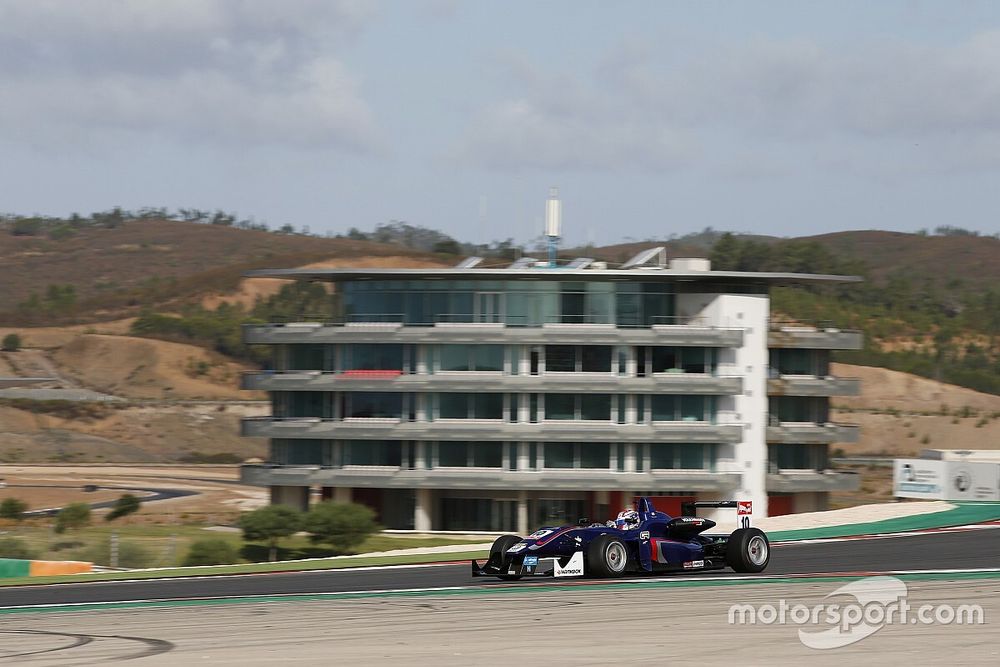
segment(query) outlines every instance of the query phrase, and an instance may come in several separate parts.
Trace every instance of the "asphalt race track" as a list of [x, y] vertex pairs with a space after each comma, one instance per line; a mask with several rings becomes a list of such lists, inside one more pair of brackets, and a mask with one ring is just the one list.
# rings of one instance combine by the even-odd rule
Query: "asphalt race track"
[[[140, 600], [193, 599], [357, 591], [374, 591], [458, 587], [523, 587], [579, 584], [579, 580], [556, 580], [549, 578], [510, 583], [492, 579], [471, 577], [469, 564], [465, 563], [430, 567], [405, 566], [248, 575], [9, 587], [0, 588], [0, 608], [42, 604], [62, 604]], [[997, 567], [1000, 550], [1000, 527], [986, 529], [947, 531], [901, 537], [774, 545], [770, 567], [760, 575], [739, 575], [748, 578], [781, 575], [814, 575], [848, 573], [886, 573], [898, 571]], [[695, 576], [734, 576], [730, 570]], [[671, 575], [659, 575], [655, 578], [667, 578]]]

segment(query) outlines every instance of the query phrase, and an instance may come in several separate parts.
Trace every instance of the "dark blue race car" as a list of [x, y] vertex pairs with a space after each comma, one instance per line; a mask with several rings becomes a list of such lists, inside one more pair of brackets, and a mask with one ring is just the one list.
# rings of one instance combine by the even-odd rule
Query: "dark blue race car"
[[[750, 503], [743, 501], [712, 501], [683, 503], [681, 517], [673, 517], [654, 510], [651, 499], [643, 497], [636, 500], [634, 521], [624, 526], [593, 524], [583, 518], [579, 525], [542, 528], [523, 538], [513, 535], [503, 535], [493, 543], [488, 561], [481, 566], [472, 560], [472, 576], [491, 576], [506, 580], [516, 580], [526, 576], [572, 577], [577, 576], [616, 577], [629, 573], [715, 570], [727, 567], [742, 573], [763, 572], [770, 560], [770, 543], [763, 531], [749, 526]], [[713, 521], [695, 516], [697, 508], [737, 508], [742, 527], [727, 535], [704, 534], [717, 524]]]

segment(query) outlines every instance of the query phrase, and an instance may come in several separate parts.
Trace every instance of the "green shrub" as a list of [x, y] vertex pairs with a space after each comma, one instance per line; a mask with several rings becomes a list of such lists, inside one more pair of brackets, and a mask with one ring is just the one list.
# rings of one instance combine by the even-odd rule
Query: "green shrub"
[[278, 541], [283, 537], [288, 537], [298, 531], [302, 522], [302, 513], [294, 508], [283, 505], [270, 505], [242, 514], [239, 520], [239, 526], [242, 530], [244, 539], [253, 542], [265, 542], [269, 548], [269, 561], [276, 561]]
[[104, 517], [107, 522], [139, 511], [141, 505], [141, 501], [135, 495], [126, 493], [119, 497], [115, 502], [111, 509]]
[[351, 503], [322, 502], [313, 507], [305, 517], [304, 528], [310, 535], [310, 540], [315, 543], [329, 544], [336, 553], [347, 553], [380, 528], [375, 520], [375, 513], [367, 506]]
[[239, 555], [235, 546], [226, 540], [219, 538], [207, 538], [193, 542], [183, 562], [183, 566], [201, 566], [232, 564], [239, 562]]
[[0, 348], [4, 351], [14, 352], [19, 350], [22, 344], [21, 337], [15, 333], [8, 333], [3, 339]]
[[27, 543], [20, 539], [11, 537], [0, 538], [0, 558], [24, 559], [29, 560], [37, 558], [37, 554]]
[[5, 498], [0, 504], [0, 518], [19, 521], [24, 518], [24, 514], [28, 509], [27, 503], [17, 498]]
[[85, 503], [78, 502], [68, 504], [57, 513], [54, 529], [56, 533], [62, 533], [69, 529], [76, 529], [84, 527], [90, 524], [91, 518], [91, 509], [89, 505]]

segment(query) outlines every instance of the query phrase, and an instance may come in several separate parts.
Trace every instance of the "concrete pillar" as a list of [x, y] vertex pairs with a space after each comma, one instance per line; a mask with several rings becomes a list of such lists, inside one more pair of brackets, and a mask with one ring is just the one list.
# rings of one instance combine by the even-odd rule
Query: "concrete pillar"
[[[631, 444], [626, 444], [625, 449], [625, 472], [636, 472], [636, 468], [637, 448], [641, 447], [641, 445]], [[641, 448], [639, 454], [641, 455]]]
[[414, 515], [414, 530], [424, 532], [432, 530], [432, 505], [433, 501], [432, 490], [421, 488], [416, 490], [415, 494]]
[[308, 510], [310, 487], [306, 486], [270, 486], [270, 499], [272, 505], [284, 505], [298, 509], [303, 511]]
[[334, 487], [332, 501], [339, 503], [348, 503], [352, 502], [352, 491], [351, 487]]
[[528, 510], [528, 495], [527, 491], [518, 491], [517, 498], [517, 532], [522, 536], [530, 533]]

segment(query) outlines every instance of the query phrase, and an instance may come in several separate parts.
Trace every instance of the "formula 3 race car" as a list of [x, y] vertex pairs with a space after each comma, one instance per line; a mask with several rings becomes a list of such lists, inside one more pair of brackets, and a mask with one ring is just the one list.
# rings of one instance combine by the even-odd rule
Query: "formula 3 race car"
[[[523, 538], [513, 535], [503, 535], [493, 543], [488, 560], [482, 566], [472, 560], [472, 575], [497, 577], [504, 580], [517, 580], [527, 576], [575, 577], [580, 576], [615, 577], [630, 573], [719, 570], [728, 567], [739, 573], [756, 573], [765, 570], [770, 560], [770, 543], [762, 531], [749, 525], [751, 503], [744, 501], [708, 501], [683, 503], [681, 517], [672, 517], [654, 509], [651, 499], [641, 496], [635, 503], [638, 524], [621, 529], [613, 525], [591, 524], [583, 518], [577, 526], [544, 527]], [[742, 527], [727, 535], [703, 534], [717, 524], [713, 521], [695, 516], [698, 508], [737, 508]]]

